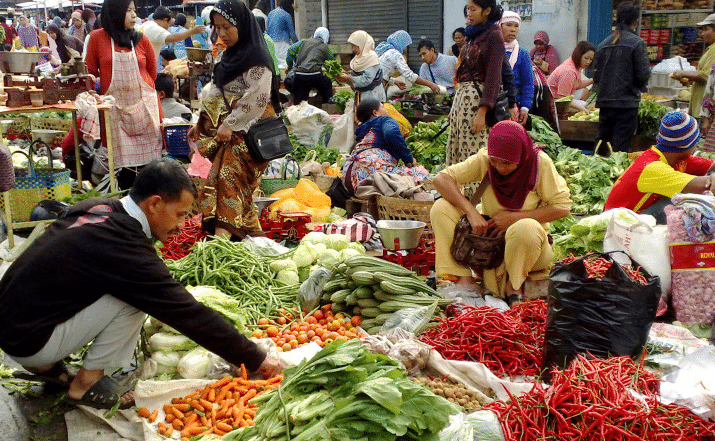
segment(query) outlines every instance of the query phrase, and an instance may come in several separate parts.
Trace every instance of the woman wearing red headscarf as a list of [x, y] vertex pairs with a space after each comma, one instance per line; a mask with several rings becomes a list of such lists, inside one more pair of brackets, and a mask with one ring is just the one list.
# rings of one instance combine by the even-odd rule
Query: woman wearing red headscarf
[[[435, 202], [431, 211], [431, 221], [434, 228], [436, 251], [436, 271], [440, 277], [454, 276], [465, 289], [483, 294], [484, 288], [478, 286], [470, 268], [462, 266], [451, 257], [450, 250], [455, 226], [463, 214], [467, 215], [474, 234], [484, 235], [488, 232], [505, 235], [506, 243], [504, 263], [496, 269], [486, 270], [480, 275], [486, 288], [499, 297], [505, 297], [511, 302], [521, 301], [523, 292], [523, 284], [530, 272], [546, 269], [551, 265], [553, 254], [548, 235], [549, 222], [568, 216], [572, 203], [566, 182], [557, 172], [550, 158], [534, 146], [524, 127], [514, 121], [502, 121], [492, 128], [488, 138], [488, 146], [466, 160], [447, 168], [434, 179], [435, 186], [443, 197]], [[486, 181], [481, 201], [481, 214], [459, 189], [467, 183], [480, 183]], [[491, 216], [487, 222], [482, 215]]]

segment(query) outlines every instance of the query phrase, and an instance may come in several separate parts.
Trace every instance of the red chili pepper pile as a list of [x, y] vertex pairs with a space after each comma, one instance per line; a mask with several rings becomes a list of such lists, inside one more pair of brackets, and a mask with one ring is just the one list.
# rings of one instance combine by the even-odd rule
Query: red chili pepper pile
[[[584, 259], [584, 265], [588, 273], [588, 277], [600, 279], [604, 277], [606, 272], [611, 266], [614, 263], [599, 256], [594, 255]], [[631, 278], [642, 285], [647, 285], [647, 280], [640, 270], [640, 267], [632, 269], [623, 265], [624, 270], [628, 273]], [[580, 258], [572, 255], [562, 260], [563, 263], [569, 263]]]
[[532, 376], [537, 375], [542, 364], [547, 306], [543, 299], [519, 303], [504, 313], [490, 307], [473, 307], [465, 306], [461, 314], [445, 319], [440, 319], [441, 323], [423, 334], [420, 339], [434, 348], [446, 359], [481, 362], [497, 375], [507, 375], [512, 376], [523, 375]]
[[201, 227], [202, 223], [200, 218], [186, 218], [183, 229], [178, 233], [168, 238], [163, 244], [161, 251], [164, 259], [178, 260], [189, 254], [192, 246], [197, 242], [205, 238], [206, 234]]
[[[511, 396], [511, 402], [496, 401], [485, 406], [499, 415], [506, 440], [542, 440], [546, 439], [575, 440], [715, 440], [715, 424], [705, 421], [682, 406], [660, 404], [658, 400], [659, 381], [655, 375], [646, 371], [642, 365], [625, 356], [606, 359], [589, 359], [579, 354], [566, 370], [552, 369], [552, 386], [546, 390], [538, 383], [528, 392], [517, 397]], [[629, 389], [644, 395], [644, 399], [633, 397]]]

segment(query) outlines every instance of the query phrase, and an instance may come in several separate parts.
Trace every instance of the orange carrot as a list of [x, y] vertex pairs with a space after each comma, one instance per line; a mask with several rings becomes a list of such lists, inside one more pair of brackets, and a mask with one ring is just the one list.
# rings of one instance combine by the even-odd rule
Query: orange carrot
[[201, 406], [203, 406], [205, 411], [208, 411], [214, 407], [214, 406], [213, 402], [202, 399], [198, 402], [200, 402]]
[[138, 409], [138, 415], [141, 417], [145, 418], [149, 418], [151, 414], [151, 413], [147, 408], [141, 407], [143, 408]]
[[208, 397], [205, 399], [210, 402], [215, 402], [216, 400], [216, 393], [215, 389], [211, 388], [209, 390]]
[[242, 379], [247, 380], [247, 372], [246, 368], [244, 364], [241, 364], [240, 369], [240, 374]]
[[191, 405], [192, 408], [199, 411], [204, 412], [205, 412], [205, 408], [196, 400], [192, 400]]
[[171, 403], [172, 404], [178, 404], [182, 402], [182, 398], [172, 398]]
[[185, 422], [185, 423], [187, 426], [197, 421], [199, 417], [198, 414], [194, 413], [192, 413], [192, 414], [188, 416]]
[[206, 431], [206, 427], [196, 426], [194, 426], [190, 428], [189, 429], [187, 432], [190, 436], [193, 436], [201, 434]]
[[166, 423], [162, 422], [159, 422], [158, 425], [159, 428], [163, 429], [167, 429], [169, 427]]
[[180, 411], [185, 413], [191, 410], [191, 408], [190, 404], [186, 403], [178, 403], [180, 404], [175, 404], [174, 407], [175, 408]]
[[245, 402], [246, 402], [253, 398], [257, 395], [257, 393], [256, 389], [251, 389], [242, 397], [244, 401]]
[[152, 423], [155, 421], [158, 416], [158, 410], [153, 410], [155, 411], [151, 413], [148, 419], [149, 422]]
[[175, 419], [172, 424], [172, 425], [174, 429], [179, 430], [183, 429], [184, 425], [184, 422], [181, 421], [183, 420]]
[[174, 407], [171, 407], [170, 411], [176, 418], [181, 419], [185, 418], [184, 414], [180, 411]]
[[226, 376], [221, 379], [211, 384], [210, 385], [211, 388], [217, 389], [222, 387], [231, 382], [232, 378], [231, 376]]
[[172, 413], [170, 413], [165, 416], [165, 421], [168, 423], [172, 423], [175, 418], [176, 418], [174, 414]]

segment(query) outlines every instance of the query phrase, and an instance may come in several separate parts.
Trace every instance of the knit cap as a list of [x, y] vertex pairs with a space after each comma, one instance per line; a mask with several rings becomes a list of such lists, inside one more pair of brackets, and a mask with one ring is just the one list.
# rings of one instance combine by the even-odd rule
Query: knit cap
[[656, 147], [663, 152], [679, 152], [687, 150], [694, 146], [700, 138], [701, 134], [696, 119], [688, 114], [678, 111], [669, 111], [662, 119], [659, 132], [656, 138]]

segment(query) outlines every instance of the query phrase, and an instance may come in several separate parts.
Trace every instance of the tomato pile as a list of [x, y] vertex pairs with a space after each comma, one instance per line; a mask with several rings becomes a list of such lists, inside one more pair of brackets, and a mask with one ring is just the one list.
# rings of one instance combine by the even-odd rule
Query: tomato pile
[[327, 304], [305, 316], [302, 321], [291, 312], [283, 311], [281, 316], [274, 320], [262, 318], [258, 322], [258, 328], [252, 332], [252, 338], [272, 338], [279, 351], [289, 351], [310, 342], [315, 342], [322, 347], [338, 339], [349, 340], [358, 337], [358, 327], [361, 322], [360, 316], [349, 316], [340, 312], [334, 313], [331, 309], [331, 305]]

